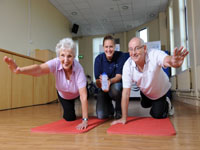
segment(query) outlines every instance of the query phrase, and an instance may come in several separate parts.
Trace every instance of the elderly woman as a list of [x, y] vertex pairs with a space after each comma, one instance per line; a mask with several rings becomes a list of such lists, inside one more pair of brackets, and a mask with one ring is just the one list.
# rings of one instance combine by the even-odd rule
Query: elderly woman
[[67, 121], [71, 121], [76, 120], [75, 107], [75, 99], [76, 99], [80, 96], [81, 103], [82, 107], [82, 123], [80, 123], [77, 127], [79, 130], [87, 128], [88, 124], [88, 104], [87, 99], [86, 80], [85, 76], [84, 71], [81, 65], [74, 59], [75, 55], [75, 44], [72, 39], [68, 38], [64, 38], [57, 44], [56, 48], [57, 58], [55, 58], [44, 63], [39, 65], [36, 64], [28, 66], [22, 67], [17, 66], [17, 65], [11, 58], [6, 57], [5, 55], [4, 60], [8, 65], [11, 70], [12, 71], [17, 74], [23, 74], [35, 76], [39, 76], [50, 73], [50, 72], [54, 74], [56, 81], [56, 85], [58, 97], [62, 105], [64, 111], [63, 118]]

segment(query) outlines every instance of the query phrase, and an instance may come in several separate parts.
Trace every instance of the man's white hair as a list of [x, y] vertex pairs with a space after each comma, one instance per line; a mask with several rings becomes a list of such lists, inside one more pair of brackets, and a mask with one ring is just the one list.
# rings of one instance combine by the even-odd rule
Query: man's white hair
[[141, 45], [144, 45], [145, 44], [144, 40], [139, 37], [133, 37], [130, 41], [138, 39], [139, 40]]

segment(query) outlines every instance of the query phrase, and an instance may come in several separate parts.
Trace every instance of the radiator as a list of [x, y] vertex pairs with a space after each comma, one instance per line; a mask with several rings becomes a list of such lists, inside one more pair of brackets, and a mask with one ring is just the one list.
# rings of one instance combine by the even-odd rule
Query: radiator
[[190, 69], [188, 69], [178, 74], [177, 75], [177, 89], [181, 91], [190, 91], [191, 89], [191, 82], [192, 84], [191, 79], [191, 73]]
[[171, 86], [171, 90], [176, 90], [177, 88], [177, 76], [175, 75], [170, 77]]
[[198, 65], [197, 68], [197, 89], [200, 93], [200, 77], [199, 79], [200, 73], [200, 65]]

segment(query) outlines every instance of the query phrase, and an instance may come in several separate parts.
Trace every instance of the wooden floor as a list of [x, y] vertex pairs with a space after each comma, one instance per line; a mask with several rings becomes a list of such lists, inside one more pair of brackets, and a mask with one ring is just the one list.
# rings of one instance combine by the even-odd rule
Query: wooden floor
[[[29, 132], [31, 128], [55, 121], [61, 119], [62, 115], [62, 110], [59, 103], [22, 108], [10, 110], [0, 111], [0, 150], [67, 150], [122, 150], [124, 149], [129, 150], [200, 150], [200, 108], [178, 102], [174, 102], [175, 110], [176, 111], [174, 116], [170, 118], [178, 134], [174, 136], [164, 137], [143, 136], [125, 135], [115, 135], [107, 134], [106, 131], [109, 126], [111, 121], [109, 121], [93, 129], [86, 133], [70, 135], [66, 134], [55, 134], [33, 133]], [[148, 111], [141, 108], [138, 101], [131, 101], [129, 109], [129, 115], [136, 116], [148, 116]], [[89, 100], [89, 114], [94, 116], [95, 108], [95, 100]], [[80, 110], [80, 105], [78, 101], [76, 108]], [[80, 111], [77, 112], [79, 115]]]

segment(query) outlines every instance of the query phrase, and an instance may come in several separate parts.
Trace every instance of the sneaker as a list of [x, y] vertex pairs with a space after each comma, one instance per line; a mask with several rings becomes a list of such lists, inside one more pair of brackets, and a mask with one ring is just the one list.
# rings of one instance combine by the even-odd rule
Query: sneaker
[[173, 114], [174, 116], [174, 108], [171, 103], [170, 99], [167, 97], [166, 96], [166, 100], [168, 104], [168, 115], [172, 116]]

